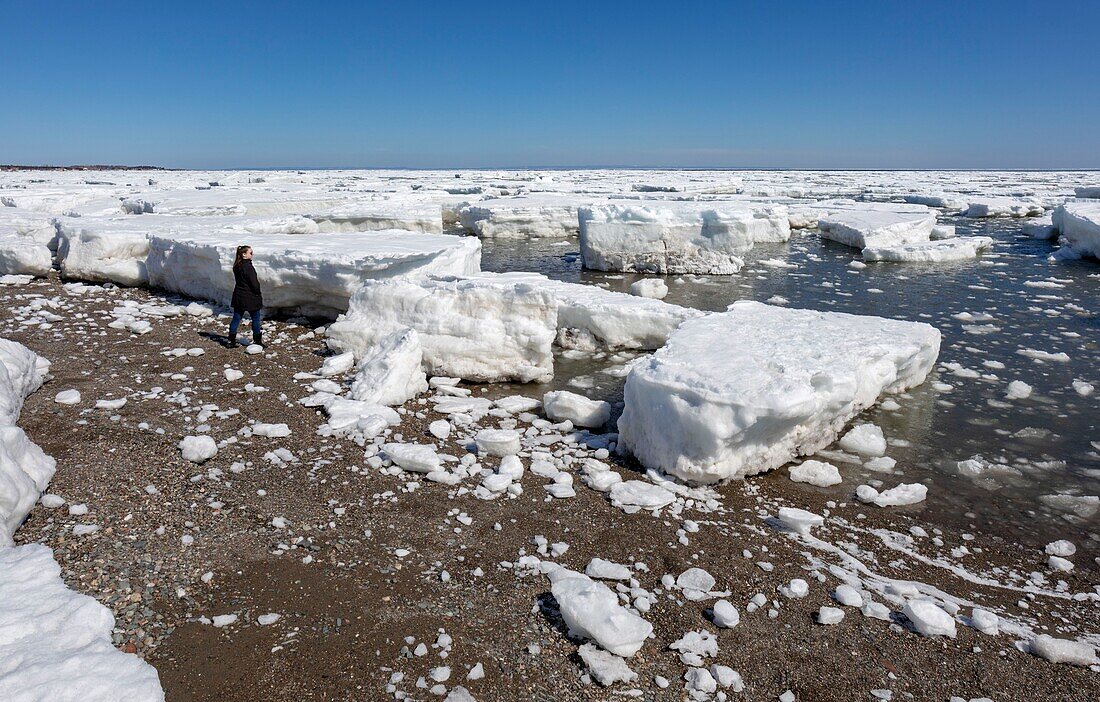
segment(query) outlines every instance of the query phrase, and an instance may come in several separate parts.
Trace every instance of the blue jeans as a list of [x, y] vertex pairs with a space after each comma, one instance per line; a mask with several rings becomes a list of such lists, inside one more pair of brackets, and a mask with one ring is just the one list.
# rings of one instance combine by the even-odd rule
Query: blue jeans
[[[261, 330], [262, 311], [249, 312], [254, 340], [259, 337]], [[229, 334], [231, 339], [236, 337], [239, 326], [245, 313], [241, 311], [234, 310], [230, 325]]]

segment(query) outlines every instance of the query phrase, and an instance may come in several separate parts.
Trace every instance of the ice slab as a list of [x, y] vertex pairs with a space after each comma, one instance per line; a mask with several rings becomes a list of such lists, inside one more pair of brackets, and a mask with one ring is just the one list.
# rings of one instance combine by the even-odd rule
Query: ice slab
[[1005, 198], [980, 198], [971, 200], [964, 214], [968, 218], [1012, 217], [1017, 218], [1041, 215], [1044, 209], [1041, 203], [1033, 201], [1024, 201]]
[[548, 380], [553, 374], [550, 345], [555, 339], [562, 347], [592, 350], [599, 348], [657, 349], [683, 320], [703, 314], [695, 310], [586, 285], [555, 281], [536, 273], [481, 274], [469, 277], [431, 277], [389, 286], [365, 284], [353, 297], [349, 311], [328, 329], [329, 345], [336, 350], [350, 350], [361, 356], [383, 331], [405, 326], [418, 330], [424, 350], [425, 370], [434, 375], [445, 375], [484, 382]]
[[583, 574], [562, 568], [550, 572], [551, 592], [558, 604], [562, 617], [571, 635], [593, 640], [607, 651], [618, 656], [631, 657], [636, 654], [648, 637], [652, 635], [653, 627], [645, 620], [619, 604], [618, 595], [604, 584], [596, 581]]
[[881, 394], [900, 392], [923, 382], [938, 356], [941, 334], [930, 325], [874, 317], [776, 307], [754, 302], [737, 302], [726, 311], [685, 322], [670, 337], [666, 346], [633, 366], [624, 389], [625, 408], [618, 424], [620, 449], [634, 454], [642, 464], [699, 484], [739, 478], [777, 468], [797, 456], [811, 454], [833, 442], [847, 421], [874, 403]]
[[53, 253], [50, 249], [56, 249], [56, 229], [53, 218], [37, 213], [10, 207], [0, 207], [0, 275], [29, 275], [37, 277], [44, 277], [51, 271], [53, 262]]
[[151, 236], [148, 268], [150, 285], [228, 305], [233, 289], [232, 266], [236, 245], [246, 243], [254, 248], [253, 261], [263, 290], [265, 308], [291, 309], [310, 315], [333, 317], [346, 310], [352, 293], [363, 281], [431, 274], [470, 274], [480, 270], [480, 243], [473, 239], [393, 231], [325, 234], [313, 237], [303, 237], [290, 234], [251, 234], [231, 229], [207, 233], [193, 232]]
[[132, 217], [127, 219], [95, 220], [88, 218], [61, 218], [58, 223], [60, 240], [58, 254], [62, 275], [69, 278], [95, 282], [111, 282], [128, 286], [142, 286], [148, 283], [147, 261], [149, 252], [149, 229], [145, 218]]
[[369, 350], [360, 361], [350, 392], [352, 398], [359, 401], [388, 406], [400, 405], [428, 389], [428, 383], [422, 368], [423, 353], [418, 334], [414, 329], [405, 329], [395, 331], [381, 338], [376, 346]]
[[347, 202], [326, 210], [307, 213], [307, 217], [317, 223], [320, 232], [351, 232], [385, 230], [402, 230], [430, 234], [442, 234], [443, 225], [442, 207], [438, 204], [401, 200], [368, 200]]
[[958, 195], [953, 195], [942, 193], [935, 194], [927, 193], [915, 193], [904, 195], [902, 199], [907, 203], [923, 205], [930, 207], [958, 212], [966, 210], [969, 204], [967, 200]]
[[431, 375], [453, 377], [482, 382], [521, 381], [548, 381], [553, 375], [552, 343], [556, 332], [557, 308], [551, 296], [526, 282], [487, 284], [479, 279], [426, 278], [419, 280], [370, 281], [361, 285], [352, 297], [347, 314], [340, 316], [327, 330], [328, 344], [335, 350], [352, 352], [360, 359], [386, 334], [405, 328], [414, 329], [419, 337], [424, 369]]
[[787, 211], [784, 207], [752, 208], [742, 204], [733, 205], [684, 203], [657, 205], [649, 203], [643, 205], [606, 205], [583, 208], [579, 211], [581, 252], [584, 267], [595, 270], [668, 274], [734, 274], [743, 266], [742, 255], [760, 241], [786, 241], [790, 236], [790, 225]]
[[857, 248], [895, 246], [929, 240], [932, 230], [936, 223], [936, 213], [926, 207], [894, 205], [891, 209], [863, 207], [831, 211], [818, 221], [821, 237]]
[[477, 279], [490, 283], [502, 281], [513, 282], [525, 281], [550, 295], [557, 305], [558, 344], [563, 347], [590, 350], [598, 348], [653, 350], [663, 345], [671, 332], [682, 322], [701, 315], [701, 311], [670, 304], [659, 300], [606, 290], [597, 286], [557, 281], [536, 273], [517, 272], [500, 274], [482, 273]]
[[982, 236], [971, 236], [887, 246], [876, 246], [864, 248], [862, 254], [864, 261], [899, 262], [944, 262], [973, 259], [983, 252], [990, 250], [994, 243], [994, 238]]
[[318, 224], [306, 218], [257, 219], [246, 217], [182, 217], [146, 215], [109, 218], [66, 218], [60, 223], [62, 243], [59, 255], [63, 274], [69, 277], [128, 285], [144, 284], [224, 304], [230, 302], [233, 286], [232, 266], [236, 245], [249, 244], [255, 251], [254, 263], [263, 288], [266, 307], [294, 310], [311, 315], [333, 317], [346, 309], [351, 293], [363, 280], [425, 274], [468, 274], [480, 271], [480, 243], [469, 239], [396, 230], [317, 234]]
[[483, 238], [535, 239], [540, 238], [558, 238], [575, 236], [578, 231], [578, 205], [584, 204], [583, 200], [562, 196], [544, 194], [518, 197], [489, 199], [463, 205], [456, 210], [461, 226], [469, 232]]
[[49, 702], [85, 700], [126, 700], [130, 702], [161, 702], [164, 697], [156, 670], [137, 656], [124, 653], [113, 645], [112, 636], [115, 620], [110, 611], [91, 597], [74, 592], [66, 587], [60, 576], [60, 568], [47, 547], [36, 543], [12, 548], [0, 548], [0, 660], [0, 699], [27, 702]]
[[1068, 246], [1078, 255], [1100, 258], [1100, 202], [1069, 202], [1055, 209], [1052, 218], [1052, 222], [1066, 240]]

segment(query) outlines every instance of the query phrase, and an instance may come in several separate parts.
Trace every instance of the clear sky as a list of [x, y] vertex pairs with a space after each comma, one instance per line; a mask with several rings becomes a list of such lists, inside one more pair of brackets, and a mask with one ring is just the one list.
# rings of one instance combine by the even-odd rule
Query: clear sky
[[1015, 0], [727, 2], [658, 1], [356, 2], [68, 2], [0, 0], [0, 163], [108, 163], [217, 168], [276, 167], [465, 167], [644, 166], [862, 168], [1100, 168], [1100, 3], [1095, 0], [1019, 2]]

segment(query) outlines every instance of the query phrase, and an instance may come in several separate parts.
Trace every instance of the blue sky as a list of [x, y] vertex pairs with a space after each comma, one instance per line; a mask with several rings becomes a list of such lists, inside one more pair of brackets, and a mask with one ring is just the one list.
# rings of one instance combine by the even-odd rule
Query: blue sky
[[219, 2], [215, 3], [15, 2], [0, 1], [0, 163], [136, 163], [181, 167], [494, 167], [615, 165], [626, 166], [866, 168], [1100, 168], [1100, 3], [955, 0], [951, 2], [689, 2], [516, 2]]

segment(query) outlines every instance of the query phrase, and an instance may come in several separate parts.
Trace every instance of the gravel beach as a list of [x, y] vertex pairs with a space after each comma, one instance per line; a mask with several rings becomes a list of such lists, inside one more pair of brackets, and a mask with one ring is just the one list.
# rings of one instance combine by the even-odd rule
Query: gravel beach
[[[546, 479], [527, 471], [520, 495], [478, 499], [472, 479], [453, 487], [428, 481], [422, 475], [369, 466], [362, 447], [343, 437], [318, 435], [325, 413], [299, 404], [316, 373], [328, 351], [308, 320], [265, 321], [266, 350], [258, 355], [224, 345], [225, 316], [151, 315], [148, 334], [108, 327], [112, 309], [127, 301], [156, 308], [189, 303], [140, 289], [62, 285], [55, 275], [29, 284], [0, 287], [0, 333], [52, 361], [50, 382], [26, 400], [19, 426], [58, 463], [49, 492], [65, 498], [61, 508], [36, 507], [15, 537], [18, 543], [40, 542], [53, 549], [67, 585], [109, 606], [116, 618], [115, 645], [145, 658], [157, 668], [168, 700], [346, 700], [441, 699], [462, 685], [476, 700], [684, 699], [686, 665], [670, 645], [690, 630], [716, 634], [719, 651], [704, 661], [738, 670], [745, 687], [729, 699], [774, 700], [789, 689], [801, 700], [1094, 700], [1100, 697], [1100, 677], [1088, 668], [1053, 664], [1021, 650], [1011, 633], [990, 636], [960, 624], [956, 637], [920, 636], [897, 610], [880, 620], [835, 602], [836, 572], [864, 569], [899, 581], [918, 581], [1060, 637], [1095, 628], [1100, 615], [1095, 584], [1100, 581], [1097, 539], [1079, 545], [1073, 571], [1050, 574], [1042, 547], [1057, 534], [1039, 523], [1033, 532], [1013, 534], [929, 522], [921, 506], [881, 509], [854, 500], [839, 503], [787, 478], [785, 470], [713, 489], [688, 491], [659, 513], [628, 513], [577, 480], [575, 496], [557, 499], [544, 490]], [[638, 679], [605, 687], [591, 679], [542, 573], [519, 560], [526, 555], [582, 571], [593, 557], [626, 565], [648, 597], [653, 636], [627, 663]], [[406, 404], [388, 441], [434, 443], [440, 452], [460, 457], [469, 452], [462, 430], [442, 441], [427, 431], [430, 422], [446, 418], [423, 396]], [[661, 581], [698, 567], [714, 576], [716, 596], [695, 600]], [[784, 505], [828, 516], [811, 538], [789, 533], [774, 518]], [[184, 436], [208, 434], [221, 444], [216, 456], [199, 465], [184, 459], [177, 445]], [[735, 628], [716, 627], [709, 612], [718, 599], [728, 599], [742, 615]], [[627, 479], [642, 479], [638, 465], [613, 455], [602, 459]], [[562, 440], [547, 449], [582, 460], [596, 451]], [[250, 431], [253, 422], [286, 424], [290, 435], [270, 438]], [[488, 415], [479, 427], [527, 428], [522, 418]], [[835, 625], [817, 623], [821, 606], [841, 607], [847, 615]], [[808, 595], [789, 598], [780, 590], [795, 578], [809, 581]], [[54, 395], [67, 388], [80, 391], [80, 404], [60, 405]], [[94, 409], [95, 401], [124, 398], [121, 409]], [[1040, 589], [1028, 578], [1033, 571], [1048, 574]], [[244, 372], [240, 379], [227, 381], [226, 368]], [[74, 536], [77, 524], [99, 529]], [[474, 384], [474, 397], [492, 393]]]

